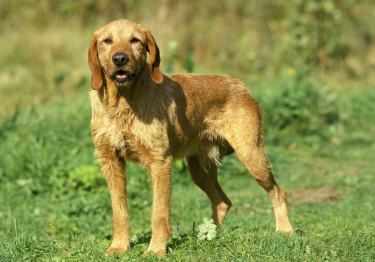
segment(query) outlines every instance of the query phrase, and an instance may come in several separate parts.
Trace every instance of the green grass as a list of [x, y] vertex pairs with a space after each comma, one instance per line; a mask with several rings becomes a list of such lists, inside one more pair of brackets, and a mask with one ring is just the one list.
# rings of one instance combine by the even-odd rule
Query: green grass
[[[375, 203], [374, 188], [374, 160], [373, 121], [371, 117], [374, 105], [367, 100], [374, 96], [374, 89], [370, 88], [366, 91], [337, 94], [346, 106], [345, 119], [341, 133], [336, 129], [339, 120], [318, 122], [300, 130], [291, 123], [285, 126], [275, 127], [272, 117], [278, 114], [272, 111], [274, 102], [285, 96], [285, 92], [278, 91], [279, 86], [270, 84], [264, 93], [261, 88], [255, 88], [253, 93], [260, 101], [265, 112], [266, 150], [273, 167], [274, 175], [280, 186], [289, 192], [290, 217], [297, 234], [289, 237], [274, 233], [275, 223], [271, 203], [267, 195], [241, 165], [235, 156], [224, 158], [219, 180], [234, 204], [214, 241], [199, 241], [196, 235], [199, 226], [211, 213], [209, 199], [191, 182], [183, 160], [175, 163], [173, 169], [172, 221], [173, 235], [169, 242], [166, 260], [177, 261], [243, 260], [310, 261], [328, 260], [347, 261], [370, 261], [375, 259], [375, 225], [373, 217]], [[130, 163], [128, 170], [128, 193], [131, 224], [132, 250], [124, 255], [109, 256], [105, 253], [112, 236], [112, 214], [109, 193], [104, 179], [93, 156], [93, 146], [91, 141], [89, 123], [91, 114], [87, 92], [83, 91], [75, 98], [67, 102], [63, 100], [20, 108], [15, 114], [3, 116], [0, 132], [0, 261], [52, 261], [84, 261], [93, 260], [126, 261], [130, 259], [142, 260], [142, 254], [147, 248], [151, 236], [150, 215], [152, 201], [147, 172]], [[286, 118], [295, 117], [295, 121], [308, 121], [293, 113], [296, 109], [284, 105], [278, 105], [288, 111]], [[311, 114], [322, 111], [308, 103], [299, 107]], [[301, 79], [303, 85], [315, 88], [314, 83]], [[325, 99], [329, 94], [319, 91], [318, 98]], [[340, 143], [330, 142], [331, 136], [335, 136]], [[295, 92], [305, 92], [303, 88], [297, 88]], [[145, 260], [155, 260], [151, 257]]]

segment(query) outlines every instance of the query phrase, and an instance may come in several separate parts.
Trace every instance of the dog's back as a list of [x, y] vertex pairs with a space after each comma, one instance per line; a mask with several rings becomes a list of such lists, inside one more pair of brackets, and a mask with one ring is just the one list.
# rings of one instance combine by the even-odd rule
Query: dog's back
[[[248, 137], [255, 138], [261, 134], [260, 126], [261, 116], [261, 112], [258, 102], [254, 99], [241, 81], [231, 76], [201, 75], [193, 74], [175, 74], [166, 76], [166, 85], [176, 104], [173, 114], [177, 121], [171, 121], [175, 127], [172, 131], [169, 137], [174, 138], [170, 145], [172, 152], [177, 152], [173, 154], [179, 157], [199, 152], [202, 157], [209, 155], [216, 164], [220, 162], [220, 156], [212, 152], [219, 152], [223, 155], [232, 150], [227, 142], [227, 138], [232, 136], [237, 132], [241, 132]], [[248, 127], [244, 131], [239, 127], [244, 125]]]

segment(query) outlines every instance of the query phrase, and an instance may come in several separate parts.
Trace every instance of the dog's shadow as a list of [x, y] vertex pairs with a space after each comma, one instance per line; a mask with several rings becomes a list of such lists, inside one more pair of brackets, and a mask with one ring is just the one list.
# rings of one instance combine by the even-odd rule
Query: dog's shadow
[[180, 234], [176, 235], [172, 235], [167, 244], [167, 253], [169, 253], [174, 249], [175, 249], [180, 246], [184, 245], [186, 242], [191, 241], [192, 237], [191, 235], [185, 234]]
[[138, 237], [134, 240], [131, 241], [131, 249], [133, 249], [137, 247], [138, 246], [148, 246], [151, 240], [151, 232], [142, 235]]

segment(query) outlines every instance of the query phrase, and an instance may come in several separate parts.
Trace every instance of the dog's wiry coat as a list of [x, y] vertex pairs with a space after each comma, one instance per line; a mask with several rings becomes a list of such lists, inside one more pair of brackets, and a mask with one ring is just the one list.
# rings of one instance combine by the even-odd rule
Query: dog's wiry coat
[[[122, 19], [110, 23], [95, 32], [89, 50], [89, 64], [92, 71], [91, 92], [92, 120], [91, 124], [93, 141], [96, 148], [95, 154], [100, 160], [102, 170], [107, 180], [110, 192], [113, 210], [113, 224], [114, 230], [113, 241], [107, 252], [124, 252], [130, 248], [129, 232], [130, 228], [127, 209], [125, 165], [127, 161], [134, 161], [149, 169], [152, 183], [153, 198], [152, 219], [152, 237], [149, 249], [160, 255], [166, 252], [166, 243], [171, 233], [170, 221], [171, 164], [173, 160], [186, 157], [192, 179], [207, 195], [211, 201], [213, 213], [212, 218], [219, 227], [231, 206], [231, 202], [222, 189], [217, 180], [217, 167], [224, 156], [236, 152], [240, 160], [261, 186], [268, 192], [273, 204], [276, 218], [276, 230], [288, 233], [293, 231], [289, 221], [286, 200], [286, 193], [278, 187], [271, 172], [263, 147], [261, 111], [257, 101], [253, 98], [241, 81], [229, 76], [222, 76], [187, 74], [164, 75], [159, 71], [160, 57], [159, 50], [149, 29], [129, 20]], [[150, 63], [146, 62], [147, 52], [150, 52]]]

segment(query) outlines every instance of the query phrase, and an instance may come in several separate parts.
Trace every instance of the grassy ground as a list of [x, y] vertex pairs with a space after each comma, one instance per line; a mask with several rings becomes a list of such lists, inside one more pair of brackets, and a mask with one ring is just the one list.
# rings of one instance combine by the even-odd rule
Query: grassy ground
[[[375, 225], [373, 218], [375, 199], [373, 192], [374, 161], [373, 122], [364, 122], [359, 118], [355, 129], [344, 123], [344, 131], [333, 138], [324, 133], [293, 135], [293, 126], [278, 131], [279, 136], [274, 137], [272, 127], [266, 127], [266, 148], [277, 181], [289, 194], [290, 217], [296, 232], [294, 236], [288, 237], [274, 233], [275, 223], [271, 203], [267, 195], [244, 169], [235, 156], [226, 157], [220, 170], [220, 181], [234, 204], [215, 240], [197, 240], [198, 226], [211, 214], [209, 200], [190, 180], [182, 160], [174, 164], [172, 208], [173, 236], [170, 240], [166, 259], [183, 261], [238, 260], [291, 260], [295, 261], [342, 260], [370, 261], [375, 259], [374, 247]], [[63, 261], [67, 259], [75, 261], [99, 260], [125, 261], [132, 258], [140, 261], [151, 237], [150, 219], [151, 201], [150, 187], [146, 172], [133, 165], [129, 166], [129, 205], [132, 229], [132, 251], [122, 256], [107, 256], [104, 251], [109, 246], [112, 232], [110, 199], [106, 184], [92, 155], [93, 149], [89, 129], [90, 113], [89, 100], [86, 91], [81, 91], [77, 97], [68, 102], [61, 101], [22, 108], [15, 114], [5, 116], [0, 129], [0, 175], [0, 260], [28, 260]], [[363, 93], [354, 93], [346, 113], [348, 118], [365, 107]], [[274, 100], [255, 87], [254, 94], [264, 106], [265, 117], [276, 117], [269, 109]], [[267, 87], [277, 95], [277, 86], [271, 86]], [[365, 97], [371, 98], [371, 87]], [[265, 119], [265, 123], [273, 121]]]

